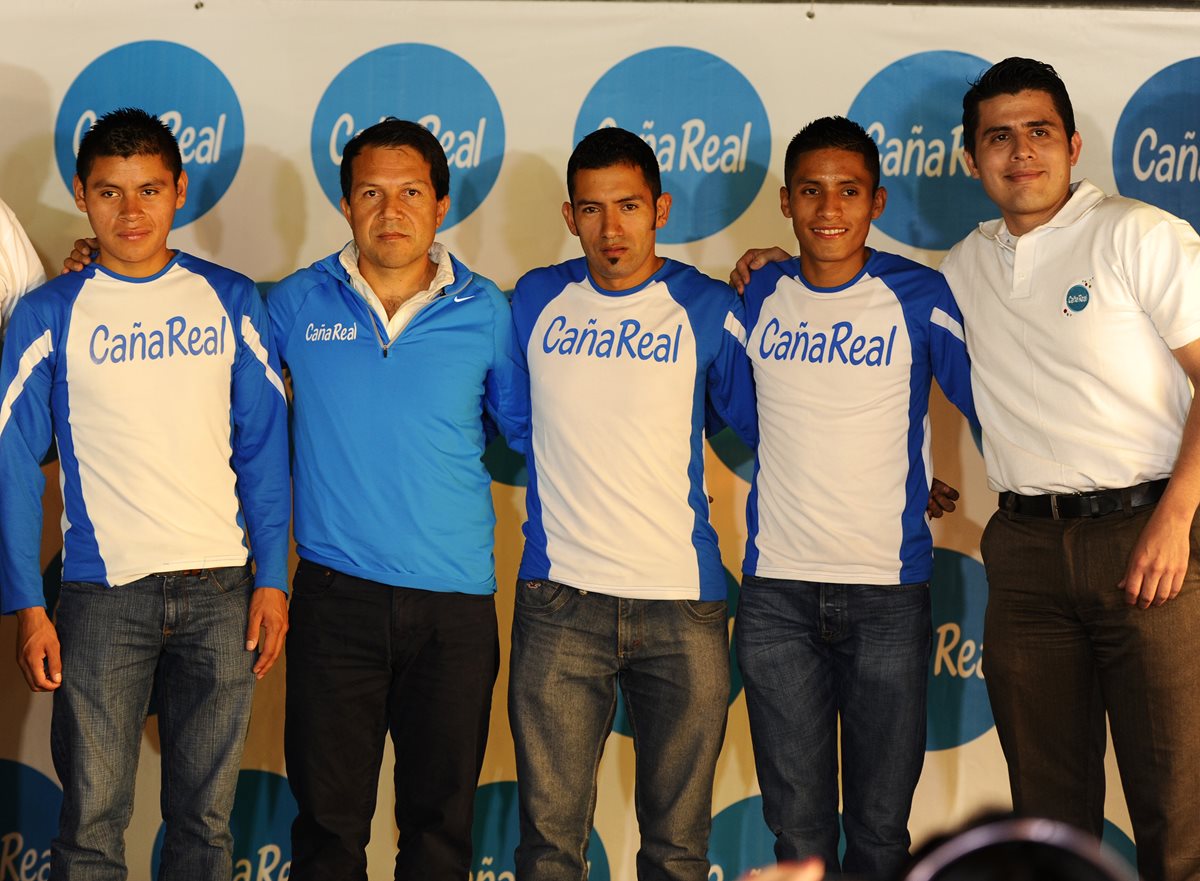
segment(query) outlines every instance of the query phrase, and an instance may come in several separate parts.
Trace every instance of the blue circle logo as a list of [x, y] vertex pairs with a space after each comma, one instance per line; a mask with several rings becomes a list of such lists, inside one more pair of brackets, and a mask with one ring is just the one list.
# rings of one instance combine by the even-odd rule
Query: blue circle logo
[[5, 795], [0, 801], [0, 878], [49, 878], [51, 840], [57, 832], [63, 792], [52, 780], [34, 769], [18, 762], [0, 759], [0, 789]]
[[709, 444], [712, 450], [728, 469], [748, 484], [752, 480], [754, 471], [754, 453], [736, 434], [732, 429], [726, 427], [709, 438]]
[[[476, 793], [472, 836], [473, 860], [469, 876], [470, 881], [512, 881], [515, 877], [514, 856], [519, 837], [519, 815], [517, 785], [513, 780], [479, 786]], [[598, 833], [593, 827], [589, 840], [586, 857], [589, 870], [587, 876], [591, 881], [610, 881], [611, 875], [607, 855]]]
[[[727, 706], [734, 702], [743, 689], [743, 680], [736, 654], [736, 647], [731, 635], [729, 651], [730, 689], [727, 702]], [[739, 583], [732, 573], [724, 569], [727, 593], [727, 614], [730, 624], [735, 617], [740, 590]], [[618, 700], [612, 728], [614, 732], [627, 737], [632, 737], [632, 729], [629, 723], [624, 700]]]
[[[774, 851], [775, 837], [765, 822], [761, 796], [754, 796], [730, 805], [713, 818], [708, 857], [710, 864], [709, 881], [732, 881], [755, 869], [771, 865], [776, 862]], [[838, 853], [839, 861], [844, 857], [846, 846], [844, 832], [839, 814], [839, 832]]]
[[1069, 288], [1065, 297], [1066, 308], [1072, 312], [1078, 313], [1084, 310], [1088, 305], [1090, 301], [1090, 292], [1087, 286], [1083, 284], [1076, 284]]
[[771, 151], [770, 128], [766, 111], [756, 90], [735, 67], [711, 53], [684, 47], [664, 47], [643, 51], [621, 61], [605, 73], [586, 96], [575, 125], [573, 144], [598, 128], [621, 127], [638, 135], [654, 149], [662, 172], [663, 189], [674, 197], [671, 219], [656, 235], [659, 242], [673, 244], [692, 242], [717, 233], [738, 218], [752, 204], [765, 178]]
[[1137, 864], [1136, 847], [1132, 839], [1122, 830], [1109, 820], [1105, 818], [1102, 834], [1102, 842], [1118, 854], [1130, 866], [1134, 868]]
[[471, 64], [452, 52], [427, 44], [405, 43], [378, 48], [354, 60], [336, 76], [321, 98], [312, 123], [311, 150], [315, 172], [323, 192], [336, 209], [341, 203], [340, 168], [343, 147], [355, 134], [389, 116], [411, 120], [429, 129], [438, 139], [446, 153], [451, 175], [451, 205], [441, 228], [448, 229], [472, 214], [489, 194], [499, 174], [505, 149], [505, 126], [499, 103], [489, 84]]
[[730, 805], [713, 817], [709, 843], [710, 881], [733, 881], [751, 870], [775, 863], [774, 847], [775, 837], [764, 820], [761, 796], [754, 796]]
[[931, 595], [933, 634], [933, 650], [930, 669], [927, 738], [927, 750], [941, 750], [961, 746], [979, 737], [994, 726], [982, 668], [984, 615], [987, 601], [987, 582], [982, 564], [972, 558], [951, 550], [935, 547]]
[[1112, 151], [1114, 179], [1121, 194], [1151, 203], [1187, 220], [1193, 227], [1200, 228], [1200, 199], [1196, 199], [1196, 186], [1200, 179], [1200, 142], [1196, 139], [1200, 121], [1196, 109], [1200, 101], [1200, 57], [1194, 57], [1170, 65], [1149, 78], [1132, 96], [1122, 113], [1115, 132]]
[[877, 73], [861, 90], [848, 111], [848, 116], [863, 125], [880, 147], [881, 182], [888, 190], [887, 208], [875, 224], [889, 236], [909, 246], [941, 250], [949, 249], [983, 218], [994, 216], [997, 211], [969, 172], [964, 161], [961, 119], [962, 98], [970, 83], [991, 65], [974, 55], [951, 51], [928, 51], [902, 58]]
[[[230, 829], [233, 836], [233, 878], [260, 881], [285, 881], [291, 875], [291, 825], [299, 811], [285, 777], [270, 772], [243, 770], [239, 772], [234, 804], [230, 819]], [[161, 824], [153, 849], [152, 875], [158, 877], [166, 826]]]
[[189, 180], [187, 204], [175, 214], [174, 228], [182, 227], [209, 212], [227, 191], [240, 165], [244, 143], [244, 127], [241, 106], [229, 80], [207, 57], [186, 46], [166, 41], [139, 41], [114, 48], [94, 60], [74, 80], [62, 101], [55, 127], [55, 153], [60, 174], [70, 192], [75, 171], [75, 159], [81, 139], [98, 117], [119, 107], [137, 107], [158, 116], [175, 135]]
[[523, 455], [510, 449], [502, 436], [497, 436], [485, 449], [482, 460], [493, 481], [512, 486], [528, 486], [528, 475], [526, 459]]

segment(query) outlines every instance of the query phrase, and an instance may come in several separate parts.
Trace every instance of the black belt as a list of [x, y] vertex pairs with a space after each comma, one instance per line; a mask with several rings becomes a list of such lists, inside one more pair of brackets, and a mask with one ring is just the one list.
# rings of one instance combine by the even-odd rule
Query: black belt
[[999, 493], [999, 506], [1001, 510], [1023, 515], [1059, 519], [1094, 518], [1122, 511], [1129, 511], [1151, 505], [1159, 500], [1167, 487], [1168, 478], [1138, 484], [1130, 487], [1075, 494], [1047, 494], [1031, 496], [1007, 492]]

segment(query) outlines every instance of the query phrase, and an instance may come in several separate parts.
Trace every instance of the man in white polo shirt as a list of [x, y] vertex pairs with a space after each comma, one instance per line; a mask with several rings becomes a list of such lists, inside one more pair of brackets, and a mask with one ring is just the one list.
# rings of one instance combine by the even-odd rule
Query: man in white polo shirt
[[3, 341], [4, 332], [13, 309], [21, 296], [44, 282], [45, 276], [41, 263], [29, 240], [13, 212], [4, 202], [0, 200], [0, 347]]
[[1001, 495], [981, 544], [990, 590], [985, 629], [987, 685], [1018, 811], [1062, 819], [1098, 835], [1103, 831], [1105, 720], [1107, 714], [1137, 844], [1139, 871], [1146, 881], [1200, 879], [1200, 669], [1192, 657], [1200, 634], [1200, 590], [1194, 517], [1200, 497], [1200, 426], [1188, 382], [1200, 380], [1200, 239], [1187, 223], [1147, 204], [1105, 194], [1085, 180], [1072, 185], [1069, 177], [1082, 149], [1066, 88], [1050, 65], [1011, 57], [988, 70], [964, 96], [963, 128], [968, 167], [1000, 210], [1001, 219], [984, 223], [953, 249], [942, 266], [964, 315], [989, 482]]

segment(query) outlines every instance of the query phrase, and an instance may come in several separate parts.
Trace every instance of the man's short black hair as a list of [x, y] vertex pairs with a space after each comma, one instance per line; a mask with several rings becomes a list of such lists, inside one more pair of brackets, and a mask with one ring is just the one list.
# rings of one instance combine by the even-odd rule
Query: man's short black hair
[[1014, 95], [1027, 90], [1045, 92], [1049, 95], [1062, 122], [1068, 140], [1074, 135], [1076, 130], [1072, 104], [1064, 83], [1050, 64], [1027, 58], [1009, 57], [989, 68], [973, 83], [963, 98], [963, 140], [966, 151], [974, 157], [979, 119], [979, 106], [982, 101], [1002, 95]]
[[441, 200], [449, 194], [450, 175], [445, 151], [435, 135], [428, 129], [415, 122], [389, 117], [365, 129], [350, 140], [343, 149], [340, 171], [340, 184], [343, 197], [349, 200], [353, 182], [353, 161], [366, 147], [400, 148], [409, 147], [416, 151], [428, 164], [436, 199]]
[[878, 189], [880, 180], [880, 163], [878, 146], [861, 125], [842, 116], [830, 116], [817, 119], [809, 123], [792, 138], [786, 150], [784, 166], [784, 186], [790, 190], [792, 177], [801, 155], [821, 149], [836, 149], [857, 153], [862, 156], [871, 179], [873, 189]]
[[625, 165], [641, 170], [655, 203], [662, 194], [661, 176], [658, 161], [652, 148], [638, 136], [624, 129], [613, 127], [598, 129], [584, 137], [575, 148], [569, 159], [567, 169], [567, 185], [569, 198], [573, 203], [575, 174], [579, 171], [608, 168], [617, 165]]
[[76, 161], [76, 174], [85, 185], [96, 158], [106, 157], [160, 156], [164, 164], [171, 172], [174, 182], [178, 182], [183, 167], [179, 147], [171, 131], [158, 117], [140, 109], [126, 107], [114, 110], [99, 117], [81, 139]]

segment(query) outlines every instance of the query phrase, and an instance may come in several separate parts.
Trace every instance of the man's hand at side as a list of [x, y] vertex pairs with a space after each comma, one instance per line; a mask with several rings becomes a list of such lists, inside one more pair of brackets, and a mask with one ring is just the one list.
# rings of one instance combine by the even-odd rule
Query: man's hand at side
[[246, 636], [246, 651], [259, 650], [259, 657], [252, 670], [258, 679], [262, 679], [273, 665], [283, 650], [285, 635], [288, 629], [288, 617], [287, 596], [284, 591], [271, 587], [260, 587], [255, 590], [252, 596], [249, 613], [249, 621]]
[[[1184, 427], [1180, 450], [1169, 484], [1133, 549], [1124, 576], [1118, 585], [1126, 594], [1126, 602], [1144, 609], [1162, 604], [1177, 596], [1181, 590], [1191, 554], [1190, 543], [1191, 527], [1200, 498], [1200, 412], [1193, 398]], [[1200, 339], [1171, 351], [1195, 387], [1200, 385]]]
[[62, 682], [62, 669], [59, 640], [56, 629], [45, 608], [39, 606], [19, 610], [16, 614], [18, 622], [17, 651], [16, 656], [18, 664], [30, 689], [35, 692], [47, 692], [59, 688]]
[[931, 483], [930, 494], [927, 506], [927, 515], [933, 519], [940, 518], [945, 513], [956, 511], [956, 503], [960, 496], [958, 490], [934, 477]]

